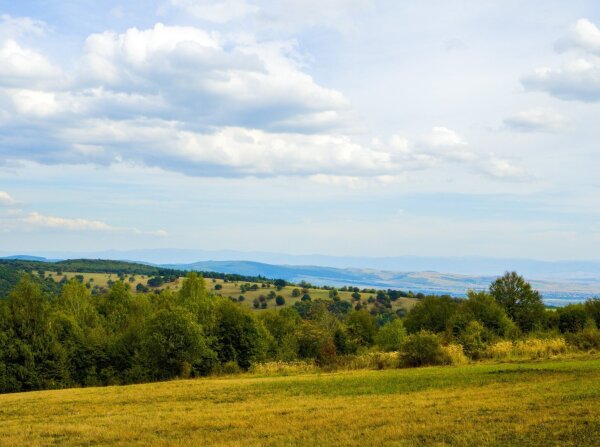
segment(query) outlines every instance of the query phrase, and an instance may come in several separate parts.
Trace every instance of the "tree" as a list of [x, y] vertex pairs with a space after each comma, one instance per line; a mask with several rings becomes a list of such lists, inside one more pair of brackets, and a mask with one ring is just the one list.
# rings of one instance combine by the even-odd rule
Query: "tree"
[[408, 366], [414, 366], [435, 365], [443, 363], [443, 356], [441, 348], [441, 341], [438, 335], [432, 333], [427, 331], [421, 331], [407, 337], [402, 347], [401, 354], [401, 358], [403, 363]]
[[277, 306], [281, 306], [285, 305], [285, 298], [281, 295], [277, 295], [276, 299], [275, 300]]
[[32, 390], [61, 387], [69, 384], [68, 358], [65, 351], [51, 330], [50, 305], [40, 288], [29, 275], [23, 275], [20, 281], [9, 295], [6, 304], [2, 306], [0, 326], [0, 367], [8, 377], [0, 380], [0, 391]]
[[558, 324], [559, 328], [562, 333], [570, 332], [571, 333], [577, 332], [583, 330], [586, 326], [587, 321], [590, 316], [586, 311], [586, 307], [582, 304], [570, 304], [570, 305], [557, 309], [559, 319]]
[[184, 281], [180, 290], [177, 295], [177, 304], [188, 310], [193, 316], [196, 322], [200, 324], [206, 332], [210, 332], [215, 322], [215, 306], [214, 299], [208, 295], [206, 288], [205, 282], [203, 277], [194, 272], [190, 272]]
[[370, 313], [363, 309], [363, 310], [354, 311], [349, 314], [347, 318], [348, 335], [354, 340], [354, 342], [361, 346], [369, 346], [373, 344], [374, 338], [377, 332], [377, 328], [374, 320]]
[[586, 301], [584, 305], [587, 313], [595, 321], [596, 327], [600, 328], [600, 298], [594, 298]]
[[524, 278], [513, 271], [514, 272], [507, 272], [501, 277], [495, 280], [490, 286], [490, 293], [494, 298], [505, 310], [509, 316], [520, 328], [523, 332], [528, 332], [543, 325], [544, 321], [544, 306], [540, 295]]
[[514, 324], [507, 315], [505, 311], [496, 301], [492, 296], [482, 291], [477, 292], [470, 290], [467, 294], [467, 299], [460, 302], [454, 314], [450, 319], [448, 323], [448, 330], [452, 336], [457, 337], [466, 329], [470, 322], [475, 321], [481, 323], [485, 330], [489, 332], [488, 339], [494, 336], [506, 336], [511, 335], [515, 328]]
[[273, 283], [277, 289], [278, 291], [283, 289], [287, 284], [287, 283], [285, 280], [281, 279], [276, 279]]
[[205, 374], [211, 371], [216, 363], [216, 354], [209, 347], [201, 327], [196, 323], [188, 312], [180, 308], [170, 310], [164, 309], [157, 312], [144, 326], [140, 352], [140, 359], [150, 378], [154, 380], [166, 379], [174, 377], [185, 377]]
[[415, 333], [424, 330], [436, 333], [445, 331], [449, 320], [452, 316], [458, 306], [458, 302], [450, 297], [446, 296], [427, 296], [421, 300], [410, 310], [405, 319], [404, 324], [409, 333]]
[[400, 350], [403, 343], [406, 337], [406, 330], [401, 320], [397, 318], [381, 327], [375, 337], [375, 342], [380, 349], [387, 352], [397, 351]]
[[301, 293], [300, 289], [296, 288], [294, 288], [291, 293], [292, 297], [298, 297], [302, 294]]
[[259, 358], [263, 353], [266, 347], [262, 338], [259, 325], [254, 314], [239, 305], [228, 300], [220, 300], [216, 308], [216, 323], [215, 332], [217, 351], [220, 362], [223, 364], [230, 361], [235, 361], [242, 369], [246, 370], [251, 366], [252, 362]]

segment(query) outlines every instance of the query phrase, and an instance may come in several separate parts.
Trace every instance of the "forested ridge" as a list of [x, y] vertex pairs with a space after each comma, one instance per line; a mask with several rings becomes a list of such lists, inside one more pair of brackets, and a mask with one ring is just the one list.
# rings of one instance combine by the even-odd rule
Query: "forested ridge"
[[[94, 294], [80, 281], [74, 278], [61, 284], [40, 275], [26, 273], [26, 266], [41, 264], [24, 262], [21, 270], [0, 265], [3, 280], [9, 285], [18, 277], [16, 284], [0, 303], [0, 392], [8, 392], [65, 387], [132, 383], [245, 371], [265, 362], [307, 362], [322, 368], [332, 368], [365, 354], [398, 352], [398, 366], [452, 363], [458, 358], [470, 361], [497, 355], [499, 351], [527, 347], [535, 340], [546, 352], [600, 349], [600, 299], [555, 310], [545, 308], [539, 293], [515, 272], [507, 273], [492, 283], [486, 292], [469, 292], [466, 300], [446, 296], [421, 296], [416, 305], [406, 314], [383, 304], [367, 309], [340, 299], [334, 288], [330, 290], [329, 299], [303, 299], [292, 306], [255, 312], [234, 300], [208, 291], [202, 274], [189, 273], [176, 293], [167, 288], [157, 293], [134, 293], [125, 281], [117, 280], [103, 293]], [[398, 298], [398, 291], [378, 291], [378, 304]], [[269, 280], [269, 287], [284, 287], [281, 280]], [[67, 268], [85, 268], [85, 262], [76, 261]], [[118, 264], [124, 269], [133, 268], [128, 264]]]

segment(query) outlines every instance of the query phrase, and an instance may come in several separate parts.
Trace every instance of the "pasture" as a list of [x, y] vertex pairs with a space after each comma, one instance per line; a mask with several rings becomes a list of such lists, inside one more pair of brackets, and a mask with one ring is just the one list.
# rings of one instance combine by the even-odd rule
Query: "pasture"
[[[283, 296], [286, 303], [282, 306], [277, 306], [273, 298], [266, 298], [267, 308], [283, 307], [292, 305], [296, 302], [301, 300], [303, 293], [300, 286], [287, 286], [278, 291], [272, 284], [253, 283], [249, 282], [226, 282], [221, 279], [206, 278], [206, 287], [212, 293], [226, 297], [231, 297], [238, 300], [241, 294], [245, 299], [240, 303], [253, 309], [253, 301], [262, 295], [266, 297], [273, 291], [277, 295]], [[89, 273], [61, 272], [60, 276], [56, 272], [46, 271], [45, 275], [59, 281], [64, 278], [69, 280], [79, 275], [83, 278], [83, 283], [89, 283], [91, 289], [95, 286], [106, 290], [112, 281], [120, 280], [116, 273]], [[136, 284], [147, 285], [149, 277], [145, 275], [124, 275], [124, 281], [130, 285], [132, 292], [136, 293]], [[402, 297], [391, 303], [394, 310], [402, 308], [408, 311], [418, 300], [414, 298], [406, 298]], [[165, 283], [158, 287], [149, 287], [149, 291], [154, 291], [158, 289], [169, 289], [173, 291], [179, 290], [184, 278], [181, 277], [171, 282]], [[329, 290], [311, 288], [306, 291], [310, 296], [312, 300], [329, 298]], [[339, 291], [339, 299], [355, 303], [358, 301], [352, 299], [352, 292], [346, 291]], [[368, 298], [375, 298], [373, 293], [361, 293], [360, 301], [368, 308], [371, 304]], [[241, 290], [242, 285], [252, 286], [256, 284], [256, 289]], [[299, 296], [294, 296], [294, 288], [301, 291]]]
[[597, 445], [600, 438], [600, 360], [597, 356], [580, 359], [559, 359], [536, 362], [493, 364], [474, 364], [457, 367], [432, 367], [416, 369], [366, 370], [335, 373], [319, 373], [284, 376], [244, 375], [126, 386], [33, 392], [0, 396], [0, 445], [122, 446], [207, 445], [240, 446], [302, 446], [457, 445], [515, 446], [551, 445], [572, 446]]

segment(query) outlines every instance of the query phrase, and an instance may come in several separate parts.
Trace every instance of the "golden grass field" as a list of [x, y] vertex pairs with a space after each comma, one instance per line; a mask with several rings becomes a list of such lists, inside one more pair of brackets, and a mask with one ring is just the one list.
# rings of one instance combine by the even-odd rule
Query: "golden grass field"
[[0, 446], [34, 446], [49, 445], [72, 446], [199, 446], [212, 445], [235, 446], [448, 446], [596, 446], [600, 444], [600, 357], [582, 359], [545, 360], [538, 362], [469, 365], [457, 367], [433, 367], [416, 369], [366, 370], [337, 373], [320, 373], [285, 376], [244, 375], [127, 386], [34, 392], [0, 396]]
[[[255, 284], [253, 283], [239, 283], [225, 282], [220, 279], [214, 279], [206, 278], [206, 287], [214, 293], [227, 297], [230, 296], [237, 299], [240, 295], [244, 295], [245, 299], [242, 304], [252, 308], [253, 300], [261, 295], [267, 295], [270, 291], [274, 291], [285, 298], [286, 306], [290, 306], [301, 299], [300, 297], [293, 297], [292, 292], [295, 286], [286, 286], [279, 292], [272, 286], [268, 288], [262, 288], [260, 283], [258, 290], [241, 293], [240, 288], [241, 284]], [[76, 275], [82, 275], [84, 278], [84, 283], [91, 281], [91, 285], [97, 285], [101, 287], [107, 288], [109, 280], [116, 281], [119, 279], [117, 274], [101, 273], [86, 273], [64, 272], [59, 277], [55, 272], [47, 271], [46, 276], [52, 275], [52, 278], [58, 281], [64, 276], [71, 280]], [[125, 277], [125, 282], [131, 285], [132, 290], [135, 294], [135, 286], [139, 283], [146, 285], [149, 276], [142, 275], [129, 275]], [[392, 303], [393, 309], [403, 308], [408, 310], [418, 301], [413, 298], [400, 298]], [[320, 289], [310, 289], [309, 292], [311, 299], [327, 299], [329, 291]], [[164, 284], [160, 288], [169, 288], [176, 292], [181, 286], [184, 278], [180, 278], [173, 282]], [[340, 299], [347, 301], [352, 301], [352, 292], [345, 292], [339, 291]], [[368, 299], [371, 294], [361, 294], [361, 301], [366, 304]], [[277, 307], [273, 299], [268, 302], [268, 308], [273, 308]], [[222, 286], [222, 290], [214, 290], [217, 284]], [[133, 281], [128, 280], [130, 276], [133, 276]]]

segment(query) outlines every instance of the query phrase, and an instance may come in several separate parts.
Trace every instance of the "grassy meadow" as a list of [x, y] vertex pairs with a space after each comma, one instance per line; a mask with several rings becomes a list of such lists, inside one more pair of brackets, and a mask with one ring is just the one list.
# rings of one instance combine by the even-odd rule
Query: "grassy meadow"
[[118, 445], [126, 446], [201, 445], [246, 446], [252, 445], [283, 446], [316, 445], [320, 446], [443, 445], [529, 446], [538, 445], [575, 446], [598, 445], [600, 434], [600, 360], [597, 356], [580, 359], [558, 359], [533, 362], [419, 368], [415, 369], [365, 370], [336, 373], [322, 373], [281, 376], [244, 375], [115, 387], [73, 389], [0, 395], [0, 446], [30, 446], [53, 445], [69, 446]]
[[[253, 300], [262, 295], [268, 295], [270, 291], [275, 291], [277, 295], [283, 296], [285, 300], [285, 306], [277, 306], [274, 300], [267, 300], [267, 308], [283, 307], [292, 305], [296, 302], [301, 300], [302, 295], [295, 297], [292, 294], [296, 286], [287, 286], [278, 292], [273, 285], [268, 284], [263, 288], [261, 283], [243, 282], [226, 282], [221, 279], [206, 278], [206, 285], [208, 290], [215, 294], [238, 299], [240, 295], [244, 296], [243, 305], [253, 309]], [[64, 276], [69, 280], [79, 275], [83, 277], [83, 283], [90, 283], [91, 287], [96, 286], [105, 289], [109, 288], [110, 281], [118, 281], [119, 275], [112, 273], [90, 273], [62, 272], [60, 276], [50, 270], [44, 274], [59, 282]], [[136, 293], [136, 286], [139, 282], [145, 286], [150, 277], [145, 275], [125, 275], [125, 282], [131, 285], [132, 293]], [[414, 298], [406, 298], [402, 297], [392, 302], [392, 310], [402, 308], [408, 311], [418, 300]], [[159, 287], [149, 287], [150, 291], [168, 288], [174, 292], [180, 289], [184, 279], [183, 277], [171, 282], [165, 283]], [[308, 292], [312, 300], [321, 299], [328, 299], [329, 290], [317, 289], [310, 288]], [[352, 292], [344, 291], [338, 291], [341, 300], [352, 301]], [[362, 293], [361, 301], [368, 309], [369, 305], [368, 299], [375, 294]], [[240, 286], [244, 284], [257, 284], [258, 289], [241, 291]], [[217, 291], [216, 286], [222, 287]]]

